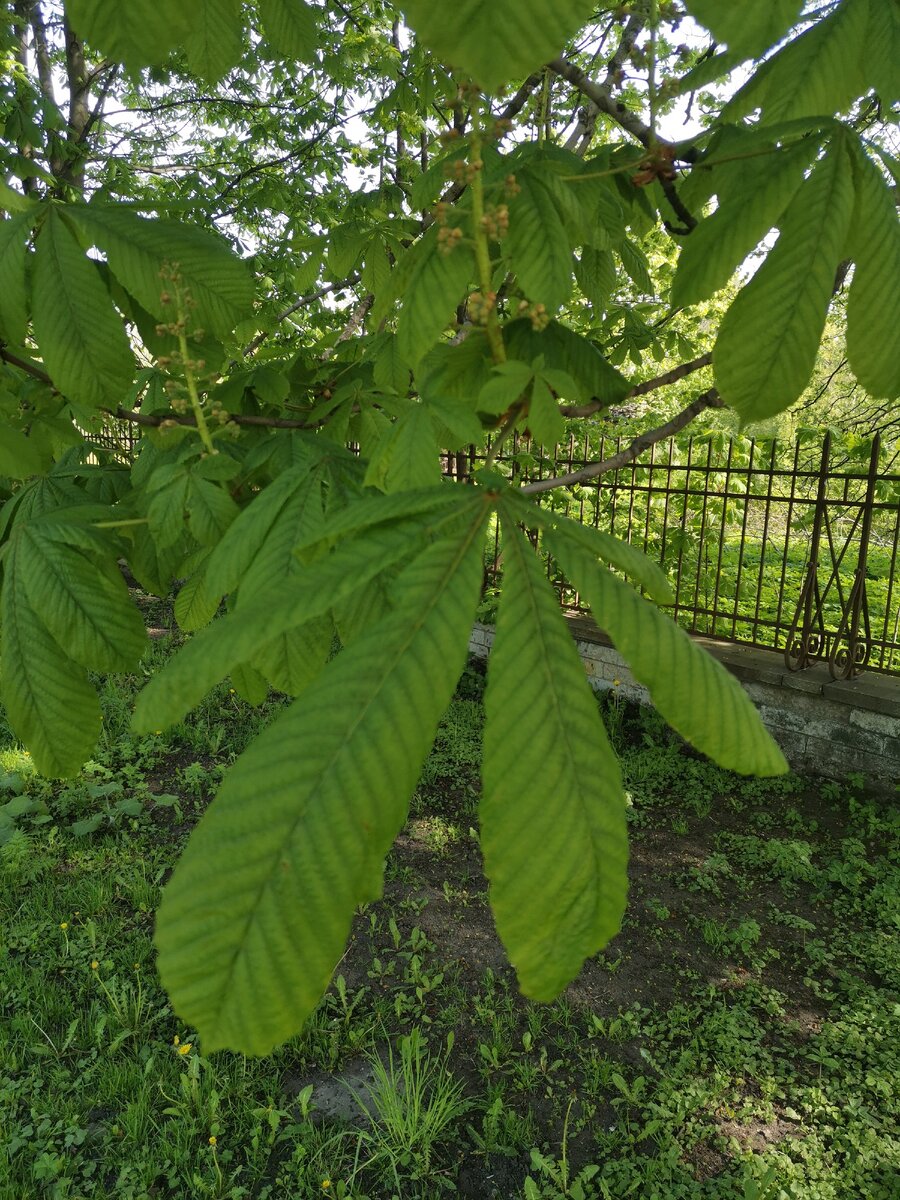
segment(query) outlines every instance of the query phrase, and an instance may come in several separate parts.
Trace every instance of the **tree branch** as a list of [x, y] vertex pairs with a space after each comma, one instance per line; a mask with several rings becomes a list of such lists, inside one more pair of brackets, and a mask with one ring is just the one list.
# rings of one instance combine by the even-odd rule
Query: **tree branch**
[[609, 86], [590, 79], [582, 69], [559, 56], [547, 64], [550, 69], [569, 82], [592, 102], [599, 112], [604, 113], [613, 119], [619, 126], [638, 140], [648, 150], [652, 144], [670, 148], [674, 156], [675, 149], [674, 144], [659, 138], [654, 139], [651, 128], [642, 119], [613, 97]]
[[[177, 425], [195, 427], [196, 421], [193, 415], [176, 414], [171, 412], [146, 414], [119, 406], [116, 410], [100, 409], [101, 412], [120, 420], [147, 427], [156, 427]], [[310, 429], [318, 427], [319, 422], [311, 422], [301, 419], [269, 417], [251, 414], [230, 414], [226, 424], [279, 429]]]
[[[680, 365], [658, 376], [635, 385], [623, 399], [630, 399], [644, 395], [669, 385], [711, 364], [712, 354], [708, 353], [698, 358]], [[560, 406], [560, 411], [564, 416], [574, 418], [591, 416], [605, 406], [604, 402], [594, 401], [588, 404], [579, 406], [571, 405]]]
[[559, 487], [582, 483], [619, 468], [633, 461], [651, 446], [678, 433], [705, 409], [723, 407], [722, 401], [716, 389], [712, 388], [699, 396], [679, 414], [664, 425], [640, 435], [625, 449], [608, 459], [588, 465], [582, 469], [560, 476], [536, 481], [523, 487], [521, 492], [531, 494], [551, 490]]
[[[618, 47], [608, 63], [606, 75], [603, 86], [611, 93], [619, 73], [646, 23], [646, 13], [641, 11], [631, 16], [624, 26]], [[581, 115], [576, 128], [565, 144], [565, 148], [583, 157], [593, 136], [597, 117], [601, 110], [592, 100]]]

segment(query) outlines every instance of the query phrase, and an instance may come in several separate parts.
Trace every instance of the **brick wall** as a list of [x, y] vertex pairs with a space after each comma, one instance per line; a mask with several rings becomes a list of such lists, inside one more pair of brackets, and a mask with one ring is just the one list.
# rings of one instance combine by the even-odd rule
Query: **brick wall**
[[[825, 664], [817, 664], [801, 672], [789, 672], [780, 653], [697, 638], [701, 643], [739, 679], [795, 770], [838, 778], [853, 772], [863, 773], [876, 789], [893, 795], [900, 782], [900, 679], [868, 673], [850, 682], [833, 681]], [[633, 677], [627, 665], [600, 631], [587, 618], [569, 618], [569, 623], [591, 685], [598, 692], [615, 687], [620, 694], [639, 703], [650, 703], [648, 691]], [[476, 656], [486, 658], [493, 640], [494, 627], [479, 624], [474, 627], [469, 650]]]

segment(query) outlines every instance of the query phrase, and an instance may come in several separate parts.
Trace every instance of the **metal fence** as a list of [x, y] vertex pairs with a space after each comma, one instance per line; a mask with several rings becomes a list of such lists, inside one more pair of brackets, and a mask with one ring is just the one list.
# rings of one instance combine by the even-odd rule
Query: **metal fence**
[[[865, 669], [900, 675], [900, 580], [898, 576], [898, 540], [900, 536], [900, 472], [883, 453], [878, 437], [858, 449], [833, 443], [830, 434], [822, 440], [787, 443], [706, 436], [658, 443], [636, 460], [594, 480], [541, 493], [542, 503], [637, 545], [662, 565], [674, 587], [674, 618], [690, 632], [782, 652], [791, 669], [801, 669], [816, 659], [826, 661], [834, 678], [851, 678]], [[574, 439], [550, 452], [518, 438], [495, 461], [521, 484], [576, 472], [592, 461], [608, 459], [627, 448], [624, 440], [602, 437], [577, 443]], [[583, 611], [582, 600], [548, 560], [548, 571], [567, 610]], [[454, 456], [447, 466], [458, 477], [477, 467], [483, 455], [473, 451], [466, 457]], [[498, 531], [487, 567], [490, 581], [503, 569]]]

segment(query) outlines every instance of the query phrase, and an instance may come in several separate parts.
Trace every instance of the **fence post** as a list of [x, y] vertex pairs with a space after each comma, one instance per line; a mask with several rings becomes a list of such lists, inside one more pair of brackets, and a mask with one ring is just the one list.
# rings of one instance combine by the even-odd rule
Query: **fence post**
[[821, 596], [818, 581], [818, 564], [822, 530], [826, 515], [827, 485], [831, 443], [831, 433], [827, 432], [823, 441], [819, 472], [811, 545], [806, 575], [795, 614], [789, 630], [784, 654], [785, 663], [789, 670], [796, 671], [804, 669], [820, 655], [825, 642], [825, 633], [822, 615]]
[[[828, 657], [829, 670], [833, 678], [850, 679], [859, 674], [867, 665], [871, 651], [871, 634], [866, 587], [867, 562], [880, 450], [880, 434], [876, 433], [873, 441], [863, 509], [857, 565], [853, 585]], [[864, 636], [860, 638], [860, 619], [864, 626]]]

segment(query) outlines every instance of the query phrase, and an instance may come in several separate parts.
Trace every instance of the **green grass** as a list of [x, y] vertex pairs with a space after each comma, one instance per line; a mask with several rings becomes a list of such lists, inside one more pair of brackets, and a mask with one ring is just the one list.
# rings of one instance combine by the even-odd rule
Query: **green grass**
[[[473, 668], [448, 712], [417, 792], [410, 822], [388, 864], [385, 901], [360, 913], [334, 986], [301, 1035], [265, 1061], [220, 1052], [211, 1057], [172, 1011], [155, 977], [151, 924], [161, 887], [182, 843], [227, 768], [277, 702], [253, 711], [223, 685], [184, 725], [160, 735], [133, 738], [127, 722], [138, 679], [105, 684], [103, 743], [78, 779], [53, 785], [33, 775], [28, 758], [0, 725], [0, 861], [3, 939], [0, 962], [0, 1198], [153, 1200], [210, 1197], [298, 1200], [309, 1197], [639, 1197], [643, 1200], [895, 1200], [900, 1193], [900, 995], [900, 842], [896, 812], [854, 783], [741, 780], [687, 753], [654, 716], [609, 700], [605, 715], [623, 758], [634, 850], [632, 898], [623, 931], [557, 1003], [538, 1007], [521, 1000], [492, 931], [476, 839], [481, 678]], [[145, 666], [151, 671], [167, 650], [159, 643]]]

